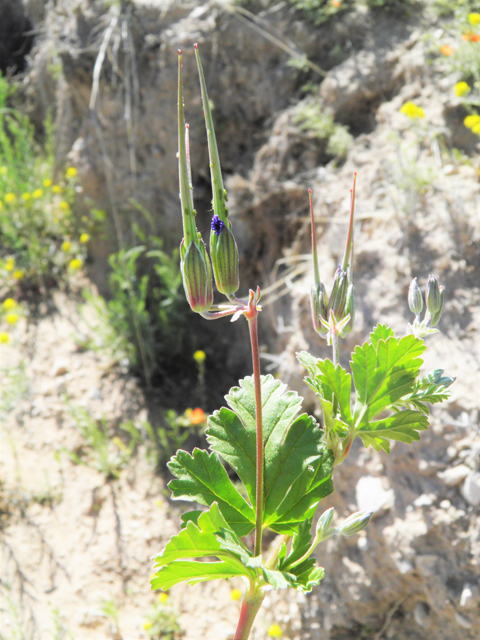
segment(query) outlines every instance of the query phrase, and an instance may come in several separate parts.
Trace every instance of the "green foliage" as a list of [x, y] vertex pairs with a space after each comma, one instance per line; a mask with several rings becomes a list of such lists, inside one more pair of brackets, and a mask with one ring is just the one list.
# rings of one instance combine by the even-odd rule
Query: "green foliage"
[[[180, 626], [177, 615], [168, 602], [159, 601], [154, 603], [146, 617], [146, 621], [142, 627], [153, 640], [179, 640], [184, 634]], [[167, 597], [167, 594], [160, 594], [162, 595]]]
[[[324, 572], [312, 563], [302, 564], [293, 571], [277, 570], [262, 564], [261, 558], [255, 558], [240, 539], [255, 528], [255, 457], [256, 439], [255, 416], [255, 394], [253, 378], [247, 377], [226, 396], [228, 407], [216, 412], [209, 419], [209, 427], [206, 432], [212, 452], [195, 449], [193, 455], [179, 450], [168, 465], [175, 478], [168, 484], [174, 499], [186, 500], [209, 506], [209, 510], [190, 512], [183, 517], [185, 528], [168, 543], [164, 552], [156, 558], [158, 570], [151, 587], [166, 589], [181, 581], [194, 582], [243, 574], [251, 582], [260, 579], [276, 588], [292, 587], [307, 592], [322, 579]], [[295, 536], [306, 519], [311, 518], [320, 500], [332, 491], [332, 457], [322, 442], [322, 432], [314, 420], [305, 414], [298, 416], [302, 400], [295, 392], [286, 392], [286, 387], [271, 376], [261, 376], [265, 455], [263, 525], [279, 533]], [[220, 456], [236, 471], [245, 489], [246, 498], [237, 490], [220, 461]], [[192, 562], [192, 558], [217, 557], [215, 562]]]
[[16, 87], [0, 76], [0, 282], [7, 291], [23, 290], [46, 294], [54, 286], [65, 280], [69, 274], [82, 266], [86, 255], [87, 231], [94, 229], [93, 216], [78, 220], [71, 214], [75, 196], [75, 168], [67, 169], [66, 175], [55, 184], [52, 179], [54, 172], [52, 147], [53, 133], [51, 125], [46, 123], [47, 138], [44, 151], [35, 143], [33, 128], [28, 119], [14, 104]]
[[119, 436], [111, 437], [109, 425], [105, 418], [97, 420], [92, 417], [87, 410], [81, 407], [74, 407], [70, 405], [69, 409], [77, 428], [85, 440], [88, 448], [85, 452], [62, 449], [61, 452], [66, 453], [75, 464], [84, 464], [93, 468], [104, 474], [107, 480], [118, 478], [121, 470], [128, 462], [141, 440], [140, 433], [131, 422], [123, 422], [119, 428], [130, 437], [127, 446]]
[[[420, 368], [423, 363], [421, 356], [426, 348], [423, 341], [410, 334], [398, 340], [389, 327], [379, 324], [370, 335], [370, 340], [354, 350], [351, 363], [352, 376], [339, 365], [335, 367], [330, 360], [317, 359], [305, 352], [298, 354], [299, 361], [307, 368], [309, 375], [305, 380], [318, 396], [324, 412], [327, 442], [343, 443], [343, 451], [348, 441], [349, 447], [355, 437], [360, 436], [366, 446], [372, 445], [376, 450], [382, 449], [389, 453], [389, 440], [395, 440], [408, 443], [419, 439], [419, 431], [428, 428], [429, 409], [425, 403], [441, 402], [448, 397], [447, 386], [454, 380], [442, 376], [443, 372], [437, 371], [418, 380]], [[352, 412], [350, 399], [352, 378], [355, 391], [355, 404]], [[338, 413], [333, 409], [338, 406]], [[387, 417], [384, 412], [391, 412]], [[334, 450], [339, 448], [332, 444]]]
[[309, 100], [301, 103], [297, 106], [294, 121], [301, 131], [307, 132], [311, 135], [319, 139], [327, 141], [326, 148], [326, 153], [338, 159], [342, 159], [348, 152], [349, 147], [353, 139], [346, 126], [335, 123], [331, 111], [325, 109], [316, 101]]
[[292, 5], [298, 10], [302, 11], [307, 19], [315, 25], [317, 26], [328, 21], [331, 17], [350, 9], [355, 5], [355, 0], [344, 0], [340, 2], [333, 2], [330, 0], [289, 0]]

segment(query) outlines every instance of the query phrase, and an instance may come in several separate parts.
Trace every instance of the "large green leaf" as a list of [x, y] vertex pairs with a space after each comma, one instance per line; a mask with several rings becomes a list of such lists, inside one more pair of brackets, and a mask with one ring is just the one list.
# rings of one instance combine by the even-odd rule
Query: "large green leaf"
[[415, 379], [423, 362], [419, 356], [424, 352], [426, 347], [421, 340], [412, 335], [408, 335], [399, 340], [390, 335], [386, 340], [378, 338], [378, 334], [373, 332], [373, 343], [368, 342], [356, 348], [352, 355], [351, 367], [357, 396], [354, 414], [354, 422], [357, 429], [368, 423], [385, 410], [389, 408], [402, 397], [412, 392], [414, 387]]
[[360, 427], [358, 434], [362, 439], [366, 446], [371, 445], [377, 450], [384, 449], [388, 454], [390, 449], [388, 440], [394, 440], [409, 443], [420, 438], [418, 431], [424, 430], [428, 428], [428, 417], [420, 412], [407, 409], [394, 414], [384, 420], [374, 421]]
[[[286, 386], [271, 376], [261, 376], [263, 434], [265, 467], [264, 472], [265, 497], [264, 504], [264, 523], [276, 531], [293, 533], [298, 523], [305, 519], [305, 512], [331, 491], [331, 463], [322, 441], [323, 434], [313, 419], [304, 414], [296, 418], [303, 400], [295, 392], [286, 392]], [[235, 470], [246, 487], [251, 503], [255, 505], [256, 420], [255, 411], [255, 395], [253, 378], [249, 377], [240, 382], [240, 386], [233, 389], [226, 398], [231, 409], [222, 408], [209, 419], [209, 427], [206, 433], [211, 448], [225, 459]], [[281, 520], [279, 528], [274, 524]]]
[[[152, 589], [160, 588], [165, 590], [182, 581], [186, 581], [190, 584], [194, 584], [199, 581], [237, 576], [245, 576], [250, 579], [254, 578], [255, 572], [244, 564], [248, 551], [229, 528], [216, 502], [209, 509], [199, 516], [196, 524], [192, 521], [188, 522], [184, 528], [168, 542], [164, 551], [155, 558], [155, 568], [159, 569], [152, 581]], [[219, 558], [214, 562], [198, 562], [191, 559], [213, 557]], [[222, 537], [228, 539], [230, 548], [225, 548], [225, 543]]]
[[255, 513], [253, 509], [233, 485], [225, 469], [215, 453], [210, 454], [205, 450], [195, 449], [193, 455], [182, 450], [178, 451], [168, 464], [170, 471], [177, 479], [171, 481], [168, 485], [175, 499], [187, 500], [210, 506], [213, 502], [217, 502], [223, 515], [232, 529], [240, 536], [245, 535], [255, 528]]

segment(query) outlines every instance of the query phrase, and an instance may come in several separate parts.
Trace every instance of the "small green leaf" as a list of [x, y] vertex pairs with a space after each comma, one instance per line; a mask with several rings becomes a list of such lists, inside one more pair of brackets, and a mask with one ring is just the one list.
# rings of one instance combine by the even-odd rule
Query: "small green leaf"
[[351, 367], [357, 396], [354, 414], [354, 422], [357, 429], [371, 421], [384, 410], [389, 408], [403, 396], [412, 392], [415, 380], [424, 361], [419, 357], [425, 350], [424, 342], [410, 334], [399, 340], [391, 336], [387, 340], [379, 339], [375, 344], [367, 343], [356, 348], [352, 355]]
[[448, 388], [456, 379], [442, 375], [444, 370], [438, 369], [433, 371], [415, 383], [413, 392], [403, 397], [395, 404], [394, 409], [402, 407], [411, 407], [418, 410], [427, 415], [429, 414], [430, 408], [424, 403], [433, 404], [442, 402], [450, 397], [450, 392]]
[[[194, 584], [199, 581], [243, 575], [250, 579], [254, 579], [254, 572], [245, 566], [238, 554], [230, 549], [223, 548], [223, 538], [219, 541], [219, 535], [225, 537], [228, 530], [228, 525], [217, 504], [213, 503], [209, 510], [202, 513], [198, 518], [197, 525], [190, 520], [179, 533], [171, 538], [162, 553], [155, 558], [155, 567], [160, 569], [156, 572], [156, 576], [152, 581], [152, 589], [168, 589], [179, 582], [186, 581], [190, 584]], [[211, 562], [196, 562], [193, 558], [217, 557], [219, 561]], [[230, 531], [231, 540], [235, 540], [237, 546], [241, 546], [234, 533]]]
[[306, 553], [310, 546], [312, 539], [311, 532], [312, 520], [308, 519], [301, 523], [298, 528], [293, 537], [291, 550], [287, 557], [282, 561], [279, 562], [278, 569], [281, 570], [288, 570], [289, 566], [290, 565], [298, 560]]
[[340, 365], [334, 365], [329, 359], [323, 360], [319, 359], [317, 362], [317, 367], [320, 373], [319, 376], [324, 385], [328, 386], [332, 394], [336, 399], [340, 409], [342, 419], [346, 424], [351, 424], [352, 419], [350, 403], [351, 389], [351, 375]]
[[376, 451], [382, 449], [388, 453], [390, 449], [388, 440], [394, 440], [409, 443], [420, 438], [418, 431], [424, 430], [428, 428], [428, 418], [420, 412], [407, 409], [396, 413], [386, 419], [372, 422], [361, 426], [358, 432], [366, 447], [371, 444]]
[[255, 526], [255, 512], [234, 486], [220, 461], [215, 453], [210, 454], [206, 451], [195, 448], [192, 455], [180, 449], [168, 464], [168, 468], [177, 479], [170, 482], [168, 486], [172, 493], [174, 499], [188, 500], [209, 506], [214, 502], [218, 502], [219, 507], [229, 526], [240, 536], [247, 535]]
[[391, 328], [386, 325], [382, 324], [378, 324], [370, 334], [369, 338], [372, 345], [376, 348], [379, 340], [386, 340], [390, 337], [394, 337], [394, 332]]

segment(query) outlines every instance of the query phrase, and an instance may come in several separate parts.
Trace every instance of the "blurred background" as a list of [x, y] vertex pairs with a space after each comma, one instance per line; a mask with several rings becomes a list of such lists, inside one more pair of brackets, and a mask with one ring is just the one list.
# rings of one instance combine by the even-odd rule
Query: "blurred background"
[[354, 329], [341, 344], [340, 360], [347, 367], [351, 352], [378, 322], [389, 323], [400, 336], [413, 319], [407, 305], [407, 289], [414, 276], [423, 288], [432, 273], [446, 289], [440, 332], [428, 338], [425, 371], [441, 368], [456, 378], [450, 402], [432, 410], [431, 429], [414, 445], [395, 444], [390, 456], [355, 446], [334, 477], [336, 492], [324, 502], [341, 518], [359, 509], [374, 509], [375, 515], [366, 531], [350, 539], [331, 539], [317, 550], [327, 578], [309, 595], [270, 593], [251, 639], [281, 637], [291, 640], [474, 640], [480, 636], [480, 156], [480, 7], [471, 0], [0, 0], [0, 639], [227, 639], [233, 637], [240, 606], [242, 583], [207, 583], [162, 594], [150, 592], [151, 558], [178, 529], [181, 505], [169, 500], [167, 462], [177, 448], [205, 447], [206, 419], [240, 377], [252, 374], [246, 322], [208, 322], [192, 313], [185, 301], [177, 251], [182, 235], [177, 168], [177, 49], [183, 49], [186, 120], [189, 124], [194, 194], [199, 229], [207, 239], [212, 211], [207, 145], [193, 46], [198, 41], [212, 107], [234, 234], [240, 249], [240, 295], [259, 285], [263, 291], [260, 333], [263, 372], [278, 376], [305, 398], [304, 409], [321, 417], [294, 353], [306, 349], [319, 357], [331, 356], [310, 325], [309, 294], [313, 276], [307, 189], [313, 189], [321, 276], [328, 289], [344, 251], [353, 174], [357, 172], [354, 279], [358, 306]]

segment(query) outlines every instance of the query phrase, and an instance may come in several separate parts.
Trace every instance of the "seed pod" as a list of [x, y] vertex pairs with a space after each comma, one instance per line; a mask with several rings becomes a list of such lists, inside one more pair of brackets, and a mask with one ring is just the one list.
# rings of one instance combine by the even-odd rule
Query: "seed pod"
[[211, 226], [212, 229], [210, 237], [210, 250], [214, 275], [217, 288], [219, 292], [228, 296], [233, 294], [239, 289], [239, 257], [237, 244], [231, 231], [229, 222], [225, 223], [216, 215], [214, 215]]
[[355, 317], [356, 305], [354, 290], [354, 286], [352, 283], [348, 285], [347, 294], [347, 298], [345, 307], [344, 318], [349, 314], [350, 318], [347, 324], [343, 330], [343, 334], [347, 334], [352, 331]]
[[417, 316], [422, 312], [423, 308], [423, 298], [420, 287], [417, 282], [417, 278], [414, 278], [411, 283], [409, 288], [408, 295], [408, 302], [410, 310]]
[[353, 535], [359, 532], [365, 528], [368, 524], [374, 512], [356, 512], [350, 516], [343, 522], [341, 526], [336, 529], [336, 533], [347, 536]]
[[347, 272], [343, 270], [339, 267], [336, 271], [328, 308], [328, 311], [333, 311], [336, 320], [342, 320], [345, 316], [345, 309], [347, 298], [348, 283], [347, 276]]
[[192, 310], [199, 313], [209, 310], [213, 303], [212, 275], [210, 261], [204, 243], [201, 239], [198, 246], [193, 240], [186, 249], [183, 240], [180, 248], [181, 260], [181, 269], [184, 287], [187, 299]]
[[321, 318], [327, 321], [327, 310], [328, 302], [325, 287], [322, 283], [312, 285], [311, 290], [311, 306], [312, 320], [315, 331], [321, 335], [319, 336], [325, 337], [328, 331], [321, 322]]

